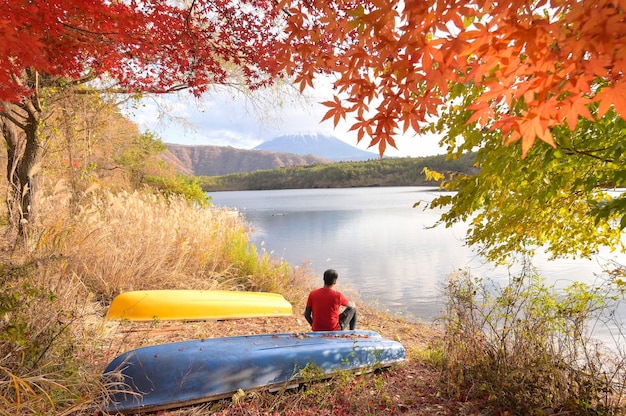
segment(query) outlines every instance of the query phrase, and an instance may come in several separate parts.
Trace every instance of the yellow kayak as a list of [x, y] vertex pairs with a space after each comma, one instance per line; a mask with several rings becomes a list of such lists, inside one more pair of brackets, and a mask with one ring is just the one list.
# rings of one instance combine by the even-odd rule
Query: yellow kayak
[[217, 320], [272, 316], [287, 316], [292, 314], [292, 305], [280, 294], [261, 292], [247, 292], [212, 290], [144, 290], [125, 292], [120, 294], [114, 298], [109, 308], [106, 319], [124, 319], [136, 321], [163, 320], [203, 320], [212, 319]]

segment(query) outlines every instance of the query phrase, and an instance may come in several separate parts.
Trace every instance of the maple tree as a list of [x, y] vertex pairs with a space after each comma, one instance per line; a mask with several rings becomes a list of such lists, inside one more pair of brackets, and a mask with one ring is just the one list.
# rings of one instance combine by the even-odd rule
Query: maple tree
[[[451, 88], [456, 104], [443, 107], [441, 116], [427, 131], [449, 130], [449, 158], [475, 151], [475, 164], [481, 169], [474, 175], [455, 174], [442, 177], [435, 172], [427, 173], [442, 181], [442, 188], [456, 192], [444, 193], [426, 205], [431, 208], [447, 207], [439, 221], [448, 226], [461, 221], [468, 223], [467, 241], [487, 258], [496, 262], [511, 260], [518, 253], [533, 254], [538, 247], [544, 249], [554, 257], [591, 257], [599, 252], [602, 247], [623, 251], [622, 230], [626, 224], [625, 202], [618, 188], [626, 188], [626, 171], [623, 167], [626, 160], [626, 122], [612, 108], [601, 118], [596, 121], [581, 119], [573, 132], [565, 125], [553, 128], [552, 133], [556, 146], [533, 146], [522, 161], [521, 147], [502, 147], [502, 132], [482, 128], [476, 123], [467, 123], [473, 114], [466, 106], [479, 91], [468, 86], [457, 84]], [[590, 106], [590, 114], [596, 114], [598, 106]]]
[[[325, 117], [336, 122], [352, 116], [359, 141], [368, 136], [382, 156], [388, 146], [395, 146], [397, 134], [411, 130], [420, 134], [432, 119], [442, 116], [451, 103], [468, 112], [463, 122], [499, 145], [520, 142], [520, 155], [527, 158], [538, 139], [556, 148], [555, 131], [565, 138], [582, 122], [596, 123], [607, 115], [621, 117], [626, 113], [626, 86], [622, 77], [625, 65], [624, 1], [520, 0], [501, 2], [490, 0], [375, 0], [364, 1], [240, 0], [194, 0], [178, 3], [151, 0], [122, 2], [61, 0], [20, 0], [0, 5], [3, 42], [0, 46], [0, 122], [9, 153], [8, 180], [13, 192], [13, 222], [26, 224], [35, 208], [36, 179], [42, 146], [40, 125], [55, 109], [53, 95], [60, 89], [72, 89], [78, 93], [106, 88], [122, 92], [164, 93], [186, 89], [199, 96], [212, 84], [228, 84], [230, 68], [237, 68], [249, 89], [270, 85], [275, 76], [288, 76], [303, 90], [314, 85], [316, 75], [334, 75], [335, 97], [325, 102], [329, 108]], [[454, 126], [447, 125], [443, 143], [456, 150]], [[460, 101], [452, 88], [469, 85], [474, 93]]]
[[103, 0], [17, 0], [0, 4], [0, 34], [0, 125], [8, 150], [9, 215], [11, 223], [22, 228], [35, 216], [40, 166], [46, 142], [41, 127], [59, 107], [54, 98], [61, 91], [83, 94], [107, 91], [126, 93], [163, 93], [186, 89], [199, 96], [212, 84], [227, 84], [229, 72], [236, 71], [248, 88], [255, 89], [269, 84], [278, 73], [274, 61], [274, 40], [279, 33], [276, 28], [277, 10], [274, 2], [269, 0], [196, 0], [178, 3], [149, 0], [114, 2]]
[[[626, 81], [622, 78], [626, 67], [626, 3], [622, 0], [601, 0], [593, 2], [566, 0], [437, 0], [303, 1], [281, 0], [281, 6], [288, 10], [287, 37], [279, 61], [303, 89], [312, 85], [317, 73], [335, 74], [336, 99], [324, 103], [329, 107], [326, 117], [336, 122], [350, 115], [357, 119], [352, 128], [357, 131], [359, 141], [367, 135], [382, 155], [388, 145], [395, 146], [396, 134], [412, 130], [419, 134], [427, 122], [440, 114], [440, 110], [450, 97], [449, 83], [475, 84], [480, 91], [467, 106], [473, 113], [468, 121], [489, 129], [501, 131], [503, 143], [521, 142], [522, 155], [526, 155], [537, 139], [555, 146], [552, 129], [565, 123], [573, 131], [580, 117], [592, 120], [602, 117], [611, 107], [622, 117], [626, 117]], [[592, 103], [598, 104], [597, 114], [592, 115], [587, 108]]]

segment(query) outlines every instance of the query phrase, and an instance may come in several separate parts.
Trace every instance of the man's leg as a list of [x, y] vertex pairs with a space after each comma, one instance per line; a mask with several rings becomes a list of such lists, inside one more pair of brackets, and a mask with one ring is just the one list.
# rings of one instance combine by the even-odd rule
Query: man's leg
[[346, 307], [344, 311], [339, 315], [340, 328], [343, 330], [347, 327], [351, 330], [353, 330], [356, 328], [357, 314], [356, 308], [352, 307]]

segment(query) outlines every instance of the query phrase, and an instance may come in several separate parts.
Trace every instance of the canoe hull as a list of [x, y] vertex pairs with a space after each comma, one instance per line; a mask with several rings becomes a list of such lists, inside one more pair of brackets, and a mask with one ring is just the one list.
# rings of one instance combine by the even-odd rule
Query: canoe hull
[[240, 389], [245, 391], [266, 389], [287, 384], [297, 384], [305, 378], [300, 371], [311, 365], [318, 369], [317, 376], [329, 376], [338, 371], [355, 371], [388, 366], [406, 359], [405, 350], [400, 343], [386, 339], [371, 331], [337, 331], [294, 334], [270, 334], [206, 339], [159, 345], [133, 350], [121, 355], [111, 362], [104, 372], [104, 379], [108, 392], [103, 411], [124, 413], [162, 410], [229, 397]]
[[110, 306], [106, 318], [110, 319], [123, 319], [135, 321], [170, 320], [202, 320], [213, 319], [217, 320], [275, 316], [287, 316], [292, 314], [292, 306], [281, 294], [262, 292], [246, 292], [211, 290], [144, 290], [125, 292], [115, 297]]

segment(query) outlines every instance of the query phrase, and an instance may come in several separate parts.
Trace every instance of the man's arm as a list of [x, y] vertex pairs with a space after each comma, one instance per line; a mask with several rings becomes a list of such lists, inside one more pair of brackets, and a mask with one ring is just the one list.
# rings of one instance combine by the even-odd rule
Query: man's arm
[[312, 326], [313, 321], [312, 316], [312, 311], [311, 307], [306, 307], [304, 312], [304, 316], [308, 323]]
[[347, 308], [355, 308], [355, 303], [349, 300], [343, 293], [339, 292], [339, 297], [341, 306], [343, 306]]

